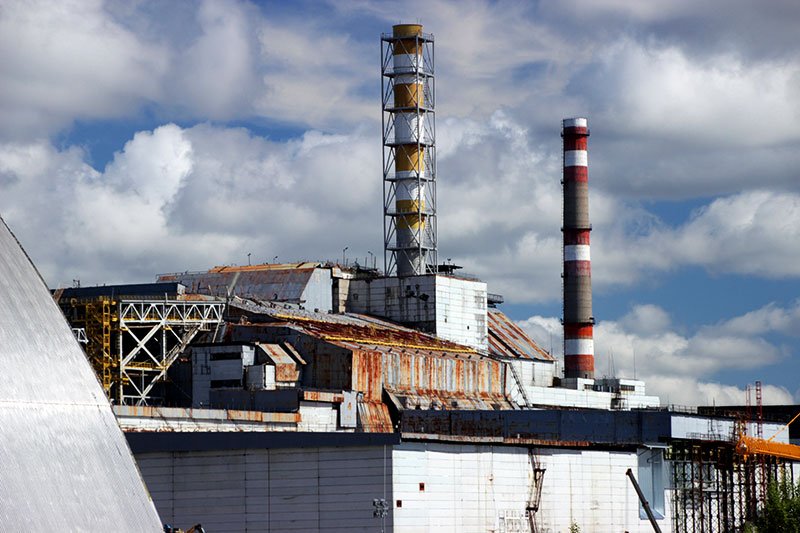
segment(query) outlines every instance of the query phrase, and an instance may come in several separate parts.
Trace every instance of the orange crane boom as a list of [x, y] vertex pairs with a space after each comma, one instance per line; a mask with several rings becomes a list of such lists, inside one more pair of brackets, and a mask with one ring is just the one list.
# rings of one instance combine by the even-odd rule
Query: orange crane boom
[[740, 435], [736, 448], [737, 453], [746, 456], [752, 454], [757, 454], [773, 456], [793, 460], [800, 460], [800, 446], [772, 441], [776, 436], [789, 427], [789, 425], [800, 417], [800, 412], [794, 418], [771, 437], [766, 439], [755, 437], [750, 437], [744, 434]]
[[742, 435], [739, 439], [736, 448], [737, 453], [746, 456], [753, 454], [767, 455], [787, 459], [800, 461], [800, 446], [788, 444]]

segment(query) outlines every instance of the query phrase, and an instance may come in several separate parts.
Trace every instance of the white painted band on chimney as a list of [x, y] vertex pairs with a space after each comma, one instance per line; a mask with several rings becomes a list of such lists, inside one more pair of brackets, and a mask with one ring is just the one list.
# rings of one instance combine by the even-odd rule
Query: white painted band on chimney
[[415, 169], [411, 171], [395, 171], [394, 175], [396, 180], [407, 179], [417, 179], [418, 175], [422, 180], [426, 180], [430, 179], [430, 176], [425, 169], [418, 173]]
[[407, 73], [422, 72], [423, 66], [423, 59], [421, 54], [397, 54], [393, 56], [393, 67], [395, 73]]
[[588, 166], [588, 154], [586, 150], [576, 150], [572, 151], [564, 151], [564, 167], [579, 166]]
[[590, 261], [590, 245], [566, 245], [564, 248], [564, 261]]
[[405, 74], [403, 75], [399, 75], [395, 77], [395, 85], [411, 85], [413, 84], [422, 86], [423, 84], [422, 78], [419, 77], [414, 74]]
[[588, 122], [586, 118], [574, 118], [570, 119], [563, 119], [563, 128], [574, 127], [588, 127]]
[[564, 247], [564, 261], [591, 261], [589, 254], [589, 244], [570, 244]]
[[565, 339], [565, 348], [564, 355], [594, 355], [593, 339]]

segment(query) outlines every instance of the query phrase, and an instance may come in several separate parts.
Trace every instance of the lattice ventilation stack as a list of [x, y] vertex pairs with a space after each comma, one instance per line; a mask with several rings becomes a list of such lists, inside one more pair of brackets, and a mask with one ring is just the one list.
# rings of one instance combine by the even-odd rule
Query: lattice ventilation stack
[[381, 36], [384, 208], [384, 242], [386, 275], [402, 277], [435, 273], [437, 263], [435, 129], [434, 40], [432, 35], [423, 33], [421, 24], [401, 24], [393, 27], [393, 32]]

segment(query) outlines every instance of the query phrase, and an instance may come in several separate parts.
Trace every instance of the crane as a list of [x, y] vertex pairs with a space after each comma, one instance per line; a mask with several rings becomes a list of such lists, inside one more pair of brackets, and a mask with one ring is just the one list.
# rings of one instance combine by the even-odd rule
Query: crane
[[[742, 425], [743, 429], [739, 436], [735, 451], [746, 459], [749, 455], [754, 455], [778, 457], [791, 460], [796, 460], [800, 461], [800, 446], [777, 442], [773, 442], [776, 437], [785, 430], [800, 416], [800, 412], [791, 419], [791, 420], [768, 439], [763, 439], [763, 418], [761, 385], [761, 381], [756, 381], [755, 386], [757, 409], [757, 437], [751, 437], [746, 434], [746, 424]], [[750, 401], [750, 387], [748, 384], [747, 393], [747, 403], [749, 409]]]
[[743, 433], [739, 437], [736, 447], [737, 453], [746, 457], [752, 454], [758, 454], [771, 456], [800, 461], [800, 446], [773, 441], [776, 437], [785, 430], [796, 420], [800, 417], [800, 412], [793, 417], [791, 421], [779, 429], [774, 435], [767, 439], [756, 437], [751, 437]]

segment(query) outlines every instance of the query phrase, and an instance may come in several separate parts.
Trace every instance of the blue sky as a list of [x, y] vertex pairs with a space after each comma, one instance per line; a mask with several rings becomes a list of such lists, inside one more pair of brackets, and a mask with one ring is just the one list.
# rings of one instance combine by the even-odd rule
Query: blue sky
[[560, 351], [560, 119], [588, 116], [592, 133], [589, 148], [597, 370], [627, 376], [646, 378], [649, 390], [674, 404], [743, 403], [745, 384], [761, 379], [768, 402], [800, 401], [797, 378], [800, 367], [800, 179], [800, 45], [795, 41], [800, 9], [796, 2], [567, 0], [558, 2], [411, 1], [400, 4], [367, 0], [327, 2], [149, 1], [3, 2], [0, 17], [0, 210], [51, 285], [150, 281], [158, 273], [257, 260], [337, 259], [345, 246], [354, 258], [382, 250], [379, 36], [397, 22], [421, 22], [436, 36], [439, 242], [441, 258], [451, 257], [507, 298], [504, 308], [545, 347]]

